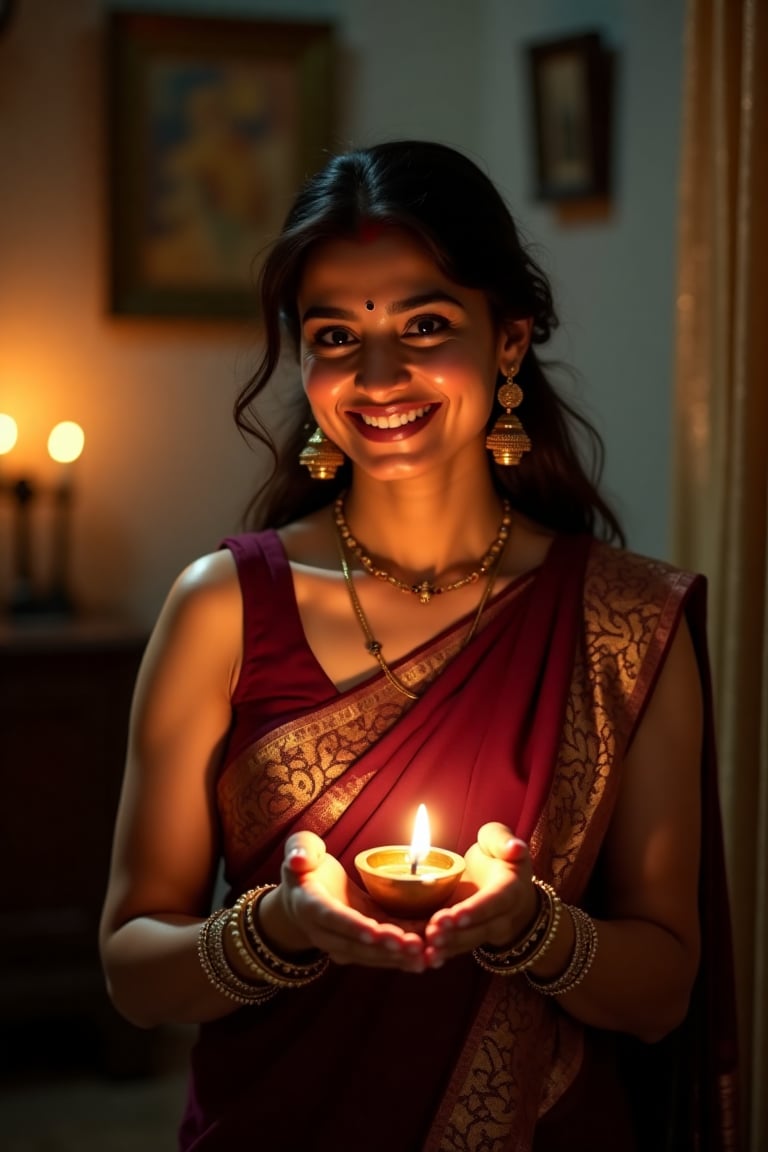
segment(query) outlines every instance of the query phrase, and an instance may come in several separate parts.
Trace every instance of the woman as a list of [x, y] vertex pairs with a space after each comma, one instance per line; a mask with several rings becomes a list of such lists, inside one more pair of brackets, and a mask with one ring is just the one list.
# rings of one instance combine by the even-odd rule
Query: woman
[[[201, 1021], [179, 1147], [351, 1150], [604, 1149], [727, 1147], [732, 1066], [728, 921], [716, 799], [701, 579], [622, 551], [620, 527], [581, 463], [573, 441], [576, 415], [557, 397], [536, 356], [555, 323], [549, 290], [493, 185], [471, 161], [441, 145], [405, 141], [338, 156], [302, 190], [260, 277], [266, 354], [236, 407], [239, 424], [269, 446], [277, 461], [255, 527], [190, 566], [176, 581], [150, 640], [137, 685], [101, 944], [110, 992], [119, 1010], [139, 1025]], [[357, 851], [405, 839], [419, 803], [430, 811], [434, 843], [465, 855], [466, 871], [451, 903], [424, 921], [397, 920], [368, 898], [353, 864]], [[277, 450], [254, 414], [255, 401], [274, 374], [286, 342], [300, 362], [302, 388], [284, 448]], [[210, 910], [220, 858], [230, 890], [223, 909]], [[713, 977], [725, 1032], [710, 1030]]]

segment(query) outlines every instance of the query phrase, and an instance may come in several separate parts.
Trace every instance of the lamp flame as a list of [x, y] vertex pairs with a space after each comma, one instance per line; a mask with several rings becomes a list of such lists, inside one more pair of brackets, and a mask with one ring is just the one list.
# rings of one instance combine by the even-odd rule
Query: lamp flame
[[429, 817], [425, 804], [420, 804], [417, 810], [408, 859], [410, 864], [412, 874], [416, 874], [419, 863], [425, 860], [431, 850]]

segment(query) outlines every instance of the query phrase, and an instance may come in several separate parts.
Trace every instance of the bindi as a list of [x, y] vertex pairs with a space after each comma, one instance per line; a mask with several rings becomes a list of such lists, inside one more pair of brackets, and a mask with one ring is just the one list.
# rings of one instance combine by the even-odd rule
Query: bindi
[[370, 311], [374, 310], [375, 306], [373, 301], [369, 299], [365, 300], [365, 308]]

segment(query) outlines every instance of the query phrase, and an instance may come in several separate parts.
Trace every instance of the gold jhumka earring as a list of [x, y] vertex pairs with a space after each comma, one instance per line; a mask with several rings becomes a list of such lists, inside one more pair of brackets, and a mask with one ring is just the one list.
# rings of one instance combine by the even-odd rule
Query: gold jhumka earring
[[308, 469], [312, 479], [325, 480], [332, 480], [346, 459], [340, 449], [318, 426], [310, 437], [305, 446], [299, 454], [299, 462]]
[[503, 466], [513, 466], [519, 464], [523, 454], [531, 449], [531, 441], [518, 418], [513, 411], [521, 402], [523, 398], [522, 390], [515, 380], [519, 365], [513, 363], [509, 367], [505, 381], [498, 390], [497, 399], [499, 403], [505, 410], [498, 418], [486, 439], [486, 447], [491, 452], [496, 463]]

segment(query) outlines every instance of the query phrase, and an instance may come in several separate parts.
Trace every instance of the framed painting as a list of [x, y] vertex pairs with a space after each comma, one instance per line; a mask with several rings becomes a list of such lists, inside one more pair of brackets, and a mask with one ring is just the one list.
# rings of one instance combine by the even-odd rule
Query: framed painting
[[611, 59], [602, 44], [598, 33], [590, 32], [570, 38], [532, 44], [528, 48], [530, 66], [535, 148], [535, 192], [538, 199], [556, 201], [604, 197], [609, 194], [610, 92]]
[[289, 206], [302, 181], [325, 162], [331, 143], [333, 114], [334, 40], [330, 23], [285, 23], [113, 11], [109, 17], [110, 307], [114, 314], [224, 318], [256, 314], [255, 282], [264, 249], [279, 232]]

